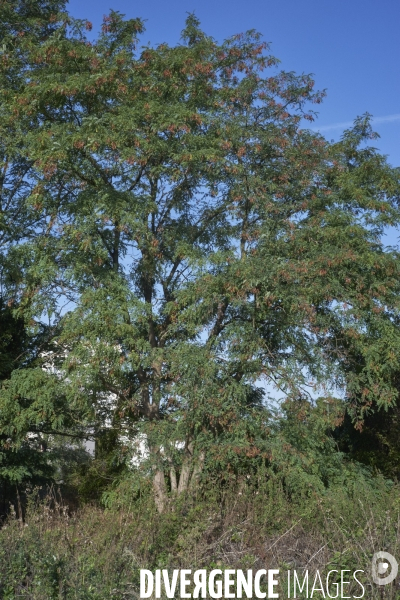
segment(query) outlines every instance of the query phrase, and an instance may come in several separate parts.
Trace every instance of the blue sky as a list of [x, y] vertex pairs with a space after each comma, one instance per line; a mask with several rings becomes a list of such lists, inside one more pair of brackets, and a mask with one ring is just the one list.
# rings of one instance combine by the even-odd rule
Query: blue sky
[[201, 21], [204, 30], [218, 40], [239, 32], [254, 28], [263, 34], [265, 40], [272, 43], [272, 53], [279, 58], [283, 69], [315, 74], [316, 88], [327, 90], [328, 96], [319, 108], [319, 118], [315, 125], [329, 139], [337, 139], [346, 124], [352, 121], [354, 117], [368, 111], [376, 117], [375, 129], [382, 137], [376, 144], [389, 158], [393, 166], [400, 166], [400, 0], [252, 0], [148, 0], [142, 3], [125, 0], [72, 0], [69, 5], [70, 12], [77, 17], [86, 17], [99, 29], [103, 15], [108, 13], [110, 8], [120, 11], [128, 16], [146, 18], [146, 31], [142, 37], [143, 43], [157, 44], [163, 42], [171, 44], [178, 42], [187, 12], [194, 11]]

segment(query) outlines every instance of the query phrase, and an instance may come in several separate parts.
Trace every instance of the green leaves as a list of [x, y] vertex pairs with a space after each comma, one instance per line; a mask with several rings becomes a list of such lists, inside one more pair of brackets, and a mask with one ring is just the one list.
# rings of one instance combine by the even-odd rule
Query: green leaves
[[212, 462], [227, 460], [233, 469], [244, 469], [240, 456], [271, 460], [270, 416], [262, 402], [262, 379], [294, 399], [304, 396], [304, 389], [334, 389], [346, 398], [355, 419], [362, 419], [365, 412], [392, 405], [397, 399], [399, 291], [398, 254], [382, 245], [381, 236], [386, 226], [398, 227], [399, 176], [375, 150], [364, 144], [375, 137], [364, 114], [336, 145], [300, 127], [302, 119], [313, 120], [313, 107], [325, 95], [314, 91], [311, 77], [272, 70], [278, 61], [266, 53], [268, 49], [254, 30], [220, 44], [203, 33], [194, 14], [188, 17], [180, 45], [137, 48], [137, 37], [143, 29], [141, 20], [126, 20], [116, 11], [105, 18], [100, 36], [90, 43], [85, 36], [86, 24], [56, 12], [41, 35], [26, 22], [24, 34], [0, 70], [4, 102], [0, 115], [4, 142], [0, 241], [5, 288], [32, 332], [48, 318], [48, 350], [58, 363], [51, 374], [39, 349], [23, 368], [15, 371], [0, 392], [2, 411], [1, 431], [21, 439], [31, 431], [64, 431], [79, 437], [85, 429], [98, 435], [110, 426], [128, 434], [149, 423], [155, 434], [154, 452], [181, 438], [207, 452]]

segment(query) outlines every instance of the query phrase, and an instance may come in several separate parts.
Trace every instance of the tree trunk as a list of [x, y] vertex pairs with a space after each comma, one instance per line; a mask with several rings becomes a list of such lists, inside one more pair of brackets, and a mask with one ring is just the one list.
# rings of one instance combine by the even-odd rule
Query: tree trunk
[[189, 479], [190, 481], [191, 464], [191, 460], [188, 456], [184, 461], [182, 465], [179, 481], [178, 490], [178, 495], [182, 493], [188, 489]]
[[191, 441], [186, 443], [185, 448], [185, 456], [182, 464], [178, 488], [178, 495], [182, 493], [188, 489], [192, 467], [193, 451], [193, 442]]
[[[169, 472], [171, 491], [171, 495], [180, 495], [189, 490], [195, 489], [202, 471], [205, 458], [204, 452], [201, 452], [195, 461], [193, 454], [193, 441], [189, 441], [185, 447], [185, 454], [180, 472], [179, 481], [178, 480], [176, 470], [170, 458], [169, 462]], [[164, 512], [168, 504], [168, 494], [164, 471], [158, 466], [154, 466], [155, 471], [153, 483], [155, 503], [159, 513]]]
[[176, 493], [178, 488], [177, 483], [177, 479], [175, 467], [172, 464], [170, 467], [170, 475], [171, 491], [174, 495]]
[[204, 452], [201, 452], [195, 465], [193, 471], [189, 486], [192, 490], [193, 489], [197, 486], [203, 468], [205, 457], [205, 456]]
[[166, 507], [167, 503], [167, 492], [164, 474], [162, 470], [158, 469], [155, 473], [153, 483], [155, 498], [155, 502], [157, 509], [159, 513], [163, 513]]

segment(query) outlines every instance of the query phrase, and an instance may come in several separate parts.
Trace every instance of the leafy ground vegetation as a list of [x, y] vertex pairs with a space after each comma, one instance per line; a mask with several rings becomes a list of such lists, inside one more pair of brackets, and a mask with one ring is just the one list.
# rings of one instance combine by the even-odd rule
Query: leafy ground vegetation
[[[398, 250], [384, 245], [385, 230], [399, 228], [400, 173], [374, 147], [370, 116], [363, 114], [336, 144], [309, 129], [325, 93], [315, 92], [312, 77], [283, 71], [256, 31], [236, 35], [220, 43], [203, 32], [195, 15], [189, 15], [177, 45], [141, 46], [142, 21], [111, 11], [97, 36], [91, 33], [91, 22], [74, 19], [60, 0], [0, 0], [0, 486], [2, 514], [0, 588], [4, 598], [98, 598], [135, 596], [139, 566], [260, 565], [272, 560], [281, 565], [367, 564], [375, 550], [397, 550], [399, 487], [400, 278]], [[381, 592], [395, 598], [395, 585]], [[366, 581], [371, 599], [378, 593]]]
[[[238, 494], [237, 488], [210, 491], [199, 486], [196, 495], [179, 499], [171, 509], [160, 515], [155, 508], [151, 489], [132, 502], [130, 489], [120, 490], [121, 497], [114, 507], [107, 509], [86, 505], [71, 516], [58, 491], [50, 490], [46, 498], [35, 501], [36, 495], [31, 495], [25, 523], [12, 514], [0, 531], [1, 585], [2, 598], [71, 599], [139, 598], [139, 569], [251, 569], [278, 568], [284, 574], [291, 570], [327, 573], [330, 569], [362, 569], [366, 572], [359, 578], [365, 589], [365, 598], [394, 600], [400, 596], [395, 583], [380, 589], [371, 580], [371, 558], [377, 547], [384, 547], [394, 555], [398, 555], [400, 538], [399, 515], [399, 493], [380, 479], [372, 484], [356, 477], [342, 487], [336, 487], [322, 496], [312, 493], [308, 497], [296, 500], [286, 496], [279, 481], [271, 481], [256, 488], [246, 484]], [[279, 588], [280, 597], [287, 598], [287, 579], [282, 575]], [[360, 586], [346, 588], [346, 595], [360, 595]], [[312, 597], [323, 598], [321, 593], [315, 592]], [[333, 597], [337, 596], [334, 587], [330, 592]], [[131, 501], [122, 498], [127, 492]], [[309, 597], [297, 593], [297, 598]]]

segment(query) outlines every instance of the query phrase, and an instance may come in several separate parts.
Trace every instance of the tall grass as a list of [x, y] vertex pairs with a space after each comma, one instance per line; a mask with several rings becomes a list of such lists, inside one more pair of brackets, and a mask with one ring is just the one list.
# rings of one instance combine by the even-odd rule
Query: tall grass
[[[325, 575], [329, 569], [365, 570], [362, 580], [366, 588], [365, 598], [394, 600], [400, 598], [400, 590], [396, 582], [383, 588], [371, 583], [371, 557], [377, 550], [385, 550], [400, 558], [400, 489], [378, 481], [374, 488], [358, 486], [345, 490], [338, 487], [321, 496], [310, 492], [307, 497], [289, 498], [279, 482], [268, 481], [264, 486], [241, 485], [227, 489], [214, 488], [214, 494], [198, 492], [174, 502], [162, 516], [156, 512], [150, 493], [145, 492], [129, 500], [129, 485], [125, 484], [125, 496], [108, 509], [87, 505], [72, 514], [56, 490], [50, 489], [44, 498], [38, 493], [32, 494], [24, 518], [20, 517], [17, 506], [0, 531], [0, 599], [28, 598], [34, 600], [72, 599], [93, 600], [139, 598], [139, 569], [174, 568], [222, 568], [245, 569], [280, 568], [282, 573], [289, 569], [319, 571]], [[287, 598], [285, 576], [280, 577], [280, 598]], [[359, 588], [347, 593], [359, 593]], [[315, 593], [314, 598], [323, 597]]]

